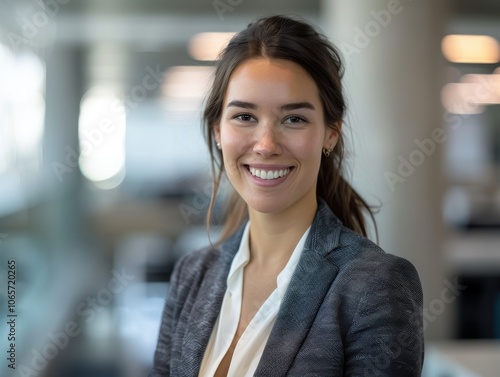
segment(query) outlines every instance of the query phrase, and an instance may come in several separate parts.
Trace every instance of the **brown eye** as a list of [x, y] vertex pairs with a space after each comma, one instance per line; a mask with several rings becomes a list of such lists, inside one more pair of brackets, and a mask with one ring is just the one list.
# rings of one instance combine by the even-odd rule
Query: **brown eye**
[[249, 114], [239, 114], [234, 117], [234, 119], [235, 119], [245, 122], [255, 121], [255, 117], [254, 119], [253, 116]]
[[287, 118], [286, 118], [284, 122], [284, 123], [293, 124], [300, 124], [306, 122], [307, 122], [304, 118], [297, 116], [291, 116]]

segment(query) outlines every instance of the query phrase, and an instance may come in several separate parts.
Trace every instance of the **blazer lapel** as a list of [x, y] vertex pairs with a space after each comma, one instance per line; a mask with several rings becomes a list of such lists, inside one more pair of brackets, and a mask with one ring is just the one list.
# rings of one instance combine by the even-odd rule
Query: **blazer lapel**
[[307, 252], [302, 256], [280, 307], [277, 318], [268, 340], [256, 371], [255, 376], [285, 376], [301, 346], [310, 328], [318, 310], [326, 294], [338, 271], [337, 267], [332, 264], [319, 255], [313, 252]]
[[313, 322], [327, 292], [338, 273], [338, 267], [329, 260], [329, 255], [339, 244], [340, 227], [341, 223], [321, 200], [318, 211], [313, 223], [301, 257], [289, 285], [282, 302], [274, 325], [254, 376], [264, 377], [273, 376], [285, 376], [301, 346]]
[[229, 239], [221, 245], [218, 253], [217, 260], [207, 269], [199, 290], [188, 320], [186, 332], [183, 339], [182, 352], [183, 355], [190, 355], [190, 358], [183, 358], [182, 363], [179, 367], [179, 376], [188, 377], [194, 377], [198, 376], [205, 350], [212, 332], [214, 325], [219, 314], [223, 299], [227, 286], [227, 278], [232, 261], [238, 249], [244, 226]]

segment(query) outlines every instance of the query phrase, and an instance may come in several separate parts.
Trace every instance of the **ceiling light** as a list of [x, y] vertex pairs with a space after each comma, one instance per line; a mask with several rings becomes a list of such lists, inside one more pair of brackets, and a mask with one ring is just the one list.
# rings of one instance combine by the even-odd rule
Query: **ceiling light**
[[231, 32], [205, 32], [197, 34], [190, 40], [188, 48], [190, 55], [195, 59], [205, 61], [216, 61], [221, 51], [225, 48], [229, 41], [235, 34]]
[[473, 89], [472, 97], [475, 103], [482, 104], [500, 104], [500, 74], [467, 74], [462, 77], [461, 82], [475, 85]]
[[483, 107], [478, 102], [476, 94], [477, 84], [473, 83], [449, 83], [444, 86], [441, 92], [441, 101], [447, 112], [455, 114], [478, 114], [483, 111]]
[[195, 66], [177, 66], [171, 68], [166, 72], [164, 82], [162, 87], [162, 91], [165, 97], [169, 99], [199, 99], [205, 97], [212, 79], [213, 67]]
[[124, 108], [121, 100], [115, 96], [112, 91], [104, 87], [92, 87], [83, 97], [80, 108], [79, 125], [79, 141], [80, 147], [79, 164], [82, 174], [88, 179], [96, 183], [115, 182], [103, 188], [112, 188], [119, 184], [124, 179], [125, 155], [125, 146], [126, 128], [125, 113], [115, 110]]
[[441, 45], [443, 53], [447, 60], [457, 63], [478, 63], [487, 64], [498, 63], [500, 60], [500, 47], [498, 41], [493, 37], [485, 35], [448, 35], [443, 38]]

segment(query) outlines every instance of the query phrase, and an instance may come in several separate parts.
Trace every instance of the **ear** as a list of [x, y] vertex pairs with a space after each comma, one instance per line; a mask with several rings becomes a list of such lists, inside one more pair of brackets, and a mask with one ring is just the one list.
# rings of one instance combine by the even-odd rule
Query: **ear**
[[337, 121], [333, 127], [327, 126], [323, 146], [328, 149], [332, 148], [333, 149], [336, 145], [338, 141], [340, 134], [342, 126], [342, 121]]
[[214, 138], [216, 143], [220, 143], [220, 124], [216, 123], [213, 127]]

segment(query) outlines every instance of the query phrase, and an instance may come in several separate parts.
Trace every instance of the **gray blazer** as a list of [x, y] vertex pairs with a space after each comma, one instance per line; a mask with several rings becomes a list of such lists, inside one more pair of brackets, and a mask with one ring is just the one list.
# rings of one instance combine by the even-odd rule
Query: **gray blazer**
[[[302, 377], [381, 376], [407, 377], [420, 376], [424, 356], [422, 306], [422, 290], [418, 275], [412, 264], [406, 260], [386, 253], [369, 240], [344, 227], [321, 199], [304, 249], [279, 310], [277, 317], [254, 376], [267, 377], [290, 376]], [[177, 264], [172, 275], [170, 293], [164, 309], [155, 357], [150, 376], [194, 377], [198, 375], [202, 358], [221, 306], [226, 287], [226, 280], [232, 260], [239, 247], [243, 227], [218, 248], [209, 247], [183, 257]]]

